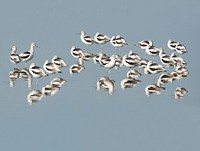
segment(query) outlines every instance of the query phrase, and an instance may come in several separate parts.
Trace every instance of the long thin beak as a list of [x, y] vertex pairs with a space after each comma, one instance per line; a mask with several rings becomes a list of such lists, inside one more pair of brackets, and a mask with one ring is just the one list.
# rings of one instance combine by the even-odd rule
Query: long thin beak
[[80, 35], [82, 33], [77, 33], [75, 34]]
[[35, 45], [35, 47], [40, 48], [39, 46]]

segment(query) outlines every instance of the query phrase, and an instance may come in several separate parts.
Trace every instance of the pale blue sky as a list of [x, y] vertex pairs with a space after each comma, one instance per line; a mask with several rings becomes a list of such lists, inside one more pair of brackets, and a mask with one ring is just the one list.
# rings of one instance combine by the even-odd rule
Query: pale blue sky
[[[187, 151], [189, 150], [196, 151], [200, 149], [200, 128], [199, 109], [200, 103], [198, 98], [200, 91], [198, 84], [200, 83], [198, 72], [199, 70], [198, 63], [200, 52], [198, 47], [200, 31], [200, 0], [194, 0], [187, 1], [177, 0], [165, 0], [139, 1], [131, 0], [125, 1], [117, 0], [113, 1], [103, 0], [99, 1], [93, 0], [78, 1], [76, 0], [36, 1], [22, 0], [15, 1], [7, 0], [1, 0], [0, 11], [1, 24], [0, 37], [0, 63], [1, 67], [0, 78], [1, 87], [0, 104], [0, 150], [12, 151], [14, 150], [27, 151], [43, 150], [52, 151], [59, 150], [82, 151], [120, 151], [124, 150], [129, 151], [170, 151]], [[56, 95], [44, 98], [42, 101], [30, 107], [27, 102], [26, 97], [29, 92], [27, 88], [27, 83], [23, 79], [18, 79], [14, 88], [9, 88], [8, 73], [16, 66], [9, 61], [10, 52], [7, 50], [13, 45], [18, 46], [18, 52], [22, 52], [28, 49], [31, 42], [35, 41], [40, 48], [36, 50], [34, 58], [28, 64], [33, 61], [41, 67], [46, 59], [50, 59], [55, 55], [61, 56], [70, 66], [77, 61], [70, 55], [70, 50], [73, 45], [86, 50], [86, 46], [80, 41], [80, 37], [75, 34], [79, 32], [84, 29], [88, 35], [94, 36], [96, 32], [101, 32], [110, 36], [120, 34], [128, 41], [129, 45], [121, 49], [121, 53], [125, 54], [131, 49], [142, 56], [144, 53], [132, 44], [144, 39], [152, 39], [156, 46], [163, 47], [166, 53], [171, 53], [166, 44], [170, 38], [181, 42], [186, 45], [189, 53], [183, 56], [188, 64], [188, 69], [190, 73], [189, 77], [182, 80], [182, 85], [186, 87], [189, 91], [188, 95], [179, 102], [175, 102], [171, 96], [176, 88], [181, 83], [177, 82], [166, 85], [166, 90], [159, 96], [145, 96], [144, 89], [146, 85], [151, 84], [152, 76], [143, 76], [139, 79], [143, 82], [134, 88], [123, 91], [120, 87], [120, 82], [126, 75], [128, 69], [124, 68], [111, 71], [111, 78], [115, 80], [115, 91], [113, 96], [109, 96], [107, 92], [96, 92], [95, 88], [96, 82], [101, 76], [105, 75], [105, 69], [99, 67], [91, 62], [85, 64], [86, 69], [81, 74], [73, 76], [69, 76], [69, 68], [63, 69], [59, 77], [63, 77], [68, 81]], [[106, 53], [110, 55], [114, 52], [114, 48], [110, 44], [106, 44], [104, 47]], [[39, 88], [49, 83], [50, 77], [39, 79]], [[94, 53], [100, 51], [100, 46], [96, 45], [88, 48]], [[17, 67], [21, 68], [25, 65], [21, 63]]]

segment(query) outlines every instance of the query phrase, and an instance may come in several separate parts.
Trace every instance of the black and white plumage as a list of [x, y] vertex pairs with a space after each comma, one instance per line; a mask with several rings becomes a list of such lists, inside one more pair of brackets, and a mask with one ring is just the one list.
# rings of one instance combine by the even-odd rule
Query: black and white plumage
[[122, 42], [117, 42], [116, 36], [112, 36], [110, 40], [111, 45], [115, 47], [116, 48], [123, 47], [124, 46]]
[[102, 52], [101, 54], [100, 52], [98, 60], [101, 67], [102, 66], [103, 68], [104, 65], [109, 63], [110, 61], [110, 57], [106, 55], [105, 56]]
[[89, 52], [83, 52], [83, 56], [80, 58], [78, 58], [78, 64], [83, 65], [84, 65], [85, 60], [86, 61], [89, 61], [93, 59], [95, 55]]
[[101, 77], [97, 82], [97, 91], [103, 90], [108, 91], [110, 95], [113, 95], [114, 89], [114, 83], [115, 81], [110, 79], [108, 76], [103, 76], [105, 77]]
[[24, 52], [20, 54], [19, 54], [21, 61], [25, 62], [25, 67], [26, 65], [26, 63], [33, 58], [34, 54], [35, 47], [38, 47], [35, 42], [32, 42], [30, 46], [30, 49], [29, 50]]
[[84, 61], [83, 58], [79, 58], [78, 61], [78, 63], [76, 63], [83, 66], [84, 65]]
[[111, 45], [117, 48], [124, 47], [122, 46], [128, 45], [127, 41], [125, 39], [119, 35], [115, 36], [112, 36], [110, 40]]
[[28, 69], [24, 68], [22, 69], [18, 69], [19, 77], [20, 78], [22, 78], [26, 80], [29, 78], [33, 77], [32, 76], [29, 71]]
[[47, 76], [47, 75], [41, 67], [35, 65], [37, 64], [33, 63], [32, 63], [29, 68], [29, 71], [33, 77], [38, 78], [44, 77]]
[[80, 73], [86, 68], [82, 65], [78, 64], [73, 64], [70, 68], [69, 70], [71, 75]]
[[107, 76], [102, 76], [104, 77], [99, 77], [101, 78], [97, 81], [97, 85], [96, 90], [99, 91], [102, 89], [107, 90], [108, 89], [106, 85], [104, 83], [105, 80], [109, 80], [110, 78]]
[[139, 65], [140, 64], [140, 60], [136, 59], [138, 58], [129, 57], [127, 54], [123, 56], [122, 60], [122, 64], [127, 67], [129, 68], [133, 68]]
[[14, 68], [14, 70], [10, 71], [9, 74], [9, 79], [10, 87], [14, 87], [16, 79], [19, 78], [19, 69]]
[[186, 97], [186, 95], [188, 92], [186, 88], [182, 87], [177, 87], [174, 93], [175, 99], [177, 100], [183, 98], [185, 95]]
[[116, 38], [116, 42], [118, 43], [122, 43], [124, 45], [122, 46], [127, 45], [128, 45], [128, 43], [125, 39], [125, 38], [119, 35], [117, 35]]
[[89, 45], [96, 44], [97, 42], [90, 36], [86, 35], [86, 32], [82, 31], [81, 30], [80, 37], [81, 40], [84, 44]]
[[169, 39], [167, 44], [169, 49], [173, 50], [180, 54], [184, 54], [188, 52], [185, 46], [179, 42], [171, 40], [172, 39]]
[[109, 95], [113, 95], [114, 91], [114, 82], [116, 81], [109, 79], [107, 79], [103, 81], [104, 85], [107, 87], [109, 94]]
[[32, 86], [32, 76], [30, 72], [29, 73], [29, 69], [25, 68], [21, 69], [19, 69], [18, 73], [19, 71], [19, 78], [22, 78], [26, 80], [28, 85], [28, 88], [31, 88]]
[[139, 62], [139, 68], [141, 68], [145, 69], [147, 65], [150, 60], [145, 59], [141, 59]]
[[20, 69], [18, 68], [14, 68], [14, 70], [10, 71], [9, 76], [10, 87], [14, 87], [15, 82], [18, 78], [22, 78], [26, 81], [27, 81], [28, 84], [28, 88], [31, 88], [32, 86], [32, 76], [29, 72], [27, 68]]
[[46, 85], [43, 87], [42, 88], [42, 92], [44, 95], [45, 96], [51, 96], [57, 93], [60, 89], [61, 88], [54, 85], [50, 85], [52, 84], [48, 85], [50, 84]]
[[95, 54], [93, 58], [93, 59], [94, 64], [98, 64], [102, 63], [100, 62], [101, 60], [106, 58], [107, 59], [110, 57], [108, 56], [104, 53], [102, 52], [98, 52], [100, 53]]
[[9, 50], [11, 50], [10, 61], [15, 64], [17, 64], [21, 62], [21, 59], [19, 55], [17, 53], [16, 55], [17, 47], [15, 46], [11, 46], [13, 47]]
[[61, 73], [61, 70], [57, 67], [59, 66], [57, 66], [53, 63], [48, 61], [47, 59], [43, 65], [43, 69], [49, 74], [52, 74]]
[[189, 74], [189, 72], [185, 66], [177, 65], [176, 67], [175, 65], [175, 70], [180, 77], [187, 77]]
[[168, 83], [170, 83], [168, 82], [172, 83], [172, 75], [169, 73], [164, 73], [162, 74], [161, 74], [157, 81], [157, 85], [160, 86], [162, 85], [160, 84]]
[[162, 65], [155, 63], [154, 63], [151, 61], [150, 60], [147, 64], [146, 68], [144, 69], [144, 73], [147, 74], [156, 74], [161, 72], [165, 72], [166, 70]]
[[131, 88], [135, 86], [142, 81], [132, 78], [126, 78], [120, 81], [122, 82], [119, 84], [121, 84], [121, 88], [124, 90], [127, 88]]
[[13, 70], [9, 72], [9, 79], [16, 80], [18, 77], [19, 79], [19, 70], [21, 69], [14, 68]]
[[98, 32], [97, 32], [94, 37], [94, 40], [99, 44], [104, 44], [110, 41], [110, 39], [107, 35], [101, 34]]
[[160, 60], [162, 64], [168, 66], [166, 67], [174, 66], [175, 65], [173, 61], [172, 61], [170, 56], [164, 53], [163, 49], [161, 49], [159, 55]]
[[27, 98], [29, 105], [33, 105], [32, 104], [37, 102], [41, 100], [43, 98], [44, 94], [39, 90], [32, 90], [27, 96]]
[[70, 51], [71, 54], [74, 58], [79, 59], [77, 58], [82, 58], [84, 55], [82, 49], [74, 46], [73, 45]]
[[184, 54], [188, 52], [185, 46], [184, 45], [179, 43], [176, 47], [176, 52], [180, 54]]
[[[145, 68], [146, 73], [151, 74], [155, 74], [166, 71], [165, 67], [154, 62], [143, 59], [137, 54], [130, 50], [129, 53], [122, 58], [118, 55], [113, 55], [110, 57], [102, 53], [96, 55], [92, 55], [94, 54], [88, 52], [84, 53], [80, 48], [73, 46], [71, 49], [71, 53], [73, 57], [79, 59], [79, 64], [72, 65], [70, 69], [70, 74], [79, 73], [85, 68], [81, 62], [88, 61], [92, 59], [96, 61], [93, 61], [100, 64], [104, 67], [109, 69], [113, 68], [117, 68], [117, 69], [123, 65], [127, 67], [132, 68], [139, 66]], [[181, 79], [183, 77], [187, 77], [189, 73], [185, 66], [187, 63], [180, 57], [175, 54], [177, 51], [179, 54], [183, 54], [187, 52], [182, 52], [182, 50], [186, 50], [185, 46], [184, 46], [179, 43], [175, 45], [175, 50], [176, 52], [169, 56], [164, 53], [162, 49], [157, 48], [153, 46], [153, 41], [146, 41], [146, 46], [144, 41], [143, 45], [138, 46], [145, 50], [149, 55], [155, 56], [159, 54], [160, 60], [162, 63], [168, 67], [173, 65], [175, 71], [171, 73], [165, 73], [161, 74], [156, 84], [152, 84], [152, 85], [145, 89], [146, 94], [149, 95], [154, 93], [158, 94], [166, 88], [160, 86], [163, 84], [170, 82]], [[130, 88], [134, 86], [141, 81], [135, 79], [142, 75], [136, 70], [132, 69], [127, 73], [127, 77], [121, 81], [121, 85], [122, 89]], [[97, 85], [101, 89], [109, 91], [109, 94], [112, 95], [114, 90], [114, 80], [111, 80], [109, 77], [105, 78], [99, 80]], [[58, 67], [61, 67], [59, 62], [61, 58], [57, 57], [53, 62], [55, 63], [49, 63], [47, 60], [43, 66], [47, 73], [57, 73], [61, 72]], [[51, 84], [45, 86], [42, 91], [46, 95], [51, 95], [58, 91], [62, 84], [60, 84], [66, 82], [62, 80], [58, 81], [49, 83]], [[20, 77], [26, 79], [30, 76], [24, 71], [17, 70], [16, 73], [11, 73], [10, 78], [13, 81]], [[114, 41], [115, 47], [122, 47], [128, 44], [124, 38], [118, 35], [114, 37]], [[36, 67], [32, 67], [32, 68], [26, 71], [32, 76], [38, 78], [45, 76], [46, 73], [42, 75], [38, 74], [39, 70], [38, 71], [35, 64]], [[53, 70], [54, 64], [57, 68], [59, 72], [54, 72]], [[16, 53], [16, 50], [13, 50], [11, 54]], [[100, 44], [103, 44], [107, 42], [97, 42]], [[101, 34], [97, 33], [99, 36], [103, 36]], [[30, 54], [31, 49], [27, 52]], [[64, 66], [67, 66], [66, 62]], [[27, 61], [31, 59], [30, 57]]]
[[179, 56], [178, 56], [174, 53], [173, 52], [170, 56], [170, 58], [173, 62], [175, 66], [176, 65], [186, 66], [187, 64], [183, 58]]
[[122, 57], [119, 55], [115, 54], [113, 55], [115, 59], [115, 62], [114, 69], [117, 69], [123, 66], [122, 61]]
[[50, 84], [60, 88], [60, 87], [67, 81], [62, 78], [59, 78], [57, 77], [53, 79], [50, 81]]
[[148, 85], [145, 89], [145, 94], [148, 96], [152, 94], [156, 94], [157, 95], [161, 94], [161, 92], [165, 90], [165, 87], [162, 87], [155, 84], [150, 84], [152, 85]]
[[122, 47], [123, 45], [122, 44], [118, 44], [116, 41], [116, 36], [112, 36], [110, 40], [111, 45], [117, 48], [118, 47]]
[[176, 46], [180, 43], [171, 39], [169, 39], [167, 43], [168, 48], [172, 50], [176, 50]]
[[132, 69], [128, 71], [127, 74], [127, 78], [133, 79], [137, 79], [138, 77], [142, 75], [142, 74], [135, 69]]
[[174, 71], [170, 73], [172, 77], [172, 81], [179, 80], [181, 79], [181, 76], [175, 71]]
[[56, 54], [52, 59], [52, 63], [55, 64], [58, 68], [67, 67], [68, 66], [66, 62], [65, 64], [65, 62], [62, 58], [57, 56]]
[[133, 44], [143, 50], [145, 50], [151, 47], [152, 45], [153, 47], [153, 41], [151, 40], [143, 40], [139, 42], [135, 44]]
[[154, 46], [149, 46], [151, 47], [147, 47], [145, 50], [145, 53], [151, 56], [158, 56], [160, 52], [162, 49], [163, 48], [158, 48]]
[[110, 57], [105, 59], [101, 58], [100, 63], [103, 67], [110, 69], [114, 67], [115, 65], [115, 55], [114, 55], [110, 56]]
[[138, 63], [142, 58], [136, 53], [134, 53], [131, 49], [128, 54], [128, 57], [130, 57], [134, 59], [134, 60], [138, 60]]
[[82, 58], [84, 61], [88, 61], [92, 60], [95, 55], [92, 53], [88, 52], [84, 52]]

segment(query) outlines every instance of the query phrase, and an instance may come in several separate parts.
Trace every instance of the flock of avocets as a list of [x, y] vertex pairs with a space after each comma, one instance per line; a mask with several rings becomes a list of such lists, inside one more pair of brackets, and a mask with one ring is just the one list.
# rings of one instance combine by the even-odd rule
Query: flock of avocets
[[[92, 61], [96, 64], [107, 69], [106, 72], [106, 76], [103, 76], [97, 81], [96, 86], [97, 91], [103, 90], [108, 91], [109, 94], [112, 95], [114, 91], [114, 85], [115, 81], [109, 77], [111, 68], [118, 69], [124, 67], [129, 69], [125, 78], [121, 82], [121, 88], [124, 89], [131, 88], [135, 86], [141, 82], [138, 78], [143, 75], [135, 69], [138, 68], [145, 74], [154, 74], [152, 75], [162, 73], [156, 82], [153, 78], [153, 84], [146, 86], [145, 91], [146, 96], [153, 94], [159, 95], [165, 88], [163, 85], [166, 83], [171, 83], [176, 80], [180, 80], [185, 77], [187, 77], [189, 73], [186, 67], [187, 63], [185, 61], [182, 57], [183, 54], [187, 53], [186, 47], [179, 42], [170, 39], [167, 43], [168, 48], [172, 50], [171, 55], [166, 54], [163, 49], [155, 46], [152, 40], [143, 40], [136, 43], [134, 45], [144, 51], [145, 57], [143, 58], [136, 53], [131, 50], [130, 49], [129, 53], [122, 56], [119, 55], [120, 48], [129, 44], [121, 35], [113, 36], [110, 38], [106, 35], [97, 32], [94, 38], [90, 36], [86, 35], [85, 31], [81, 31], [80, 36], [81, 41], [87, 46], [87, 51], [84, 52], [82, 49], [74, 46], [72, 46], [70, 52], [73, 57], [77, 60], [77, 63], [72, 65], [69, 69], [70, 75], [81, 73], [85, 69], [84, 62], [88, 61]], [[17, 64], [21, 62], [25, 62], [25, 68], [21, 69], [15, 67], [13, 71], [10, 71], [9, 75], [10, 87], [14, 86], [16, 79], [23, 78], [28, 81], [28, 87], [31, 88], [31, 92], [27, 96], [28, 102], [31, 106], [33, 102], [37, 102], [46, 96], [54, 95], [61, 87], [66, 81], [62, 78], [57, 77], [52, 79], [52, 75], [55, 74], [61, 73], [61, 67], [66, 67], [69, 65], [62, 58], [58, 56], [54, 56], [50, 63], [47, 59], [43, 64], [43, 68], [32, 62], [27, 69], [27, 62], [33, 58], [34, 54], [34, 50], [38, 47], [36, 43], [32, 42], [29, 50], [19, 54], [16, 53], [17, 49], [17, 46], [12, 46], [11, 50], [10, 61], [15, 64]], [[175, 89], [173, 97], [177, 100], [183, 98], [188, 92], [185, 87], [179, 86]], [[38, 90], [37, 87], [38, 79], [47, 76], [51, 74], [51, 79], [50, 83], [43, 87], [42, 90]], [[106, 55], [103, 51], [103, 45], [109, 42], [115, 49], [115, 53], [110, 56]], [[101, 48], [101, 51], [95, 54], [88, 51], [88, 46], [94, 44], [100, 44]], [[36, 88], [32, 90], [32, 77], [36, 78]], [[156, 63], [154, 60], [156, 56], [158, 56], [162, 64]], [[152, 56], [152, 60], [146, 59], [146, 55]], [[173, 72], [167, 72], [166, 68], [171, 68]]]

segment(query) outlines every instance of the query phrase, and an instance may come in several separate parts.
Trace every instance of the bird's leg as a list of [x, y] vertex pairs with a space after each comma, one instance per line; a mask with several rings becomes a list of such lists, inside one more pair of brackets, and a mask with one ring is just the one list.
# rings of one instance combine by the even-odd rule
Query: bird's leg
[[144, 56], [145, 60], [147, 58], [146, 55], [147, 57], [146, 53], [146, 51]]
[[180, 88], [182, 85], [182, 78], [179, 79], [180, 83]]
[[32, 88], [32, 77], [27, 79], [28, 85], [29, 90], [33, 89]]
[[103, 50], [103, 44], [101, 44], [101, 53]]
[[119, 46], [118, 50], [118, 54], [116, 55], [121, 55], [121, 50]]
[[86, 45], [86, 52], [89, 52], [88, 47], [88, 45]]
[[117, 54], [117, 47], [115, 47], [115, 54]]
[[36, 90], [38, 87], [38, 77], [36, 80]]
[[109, 78], [110, 73], [110, 69], [107, 69], [106, 73]]

